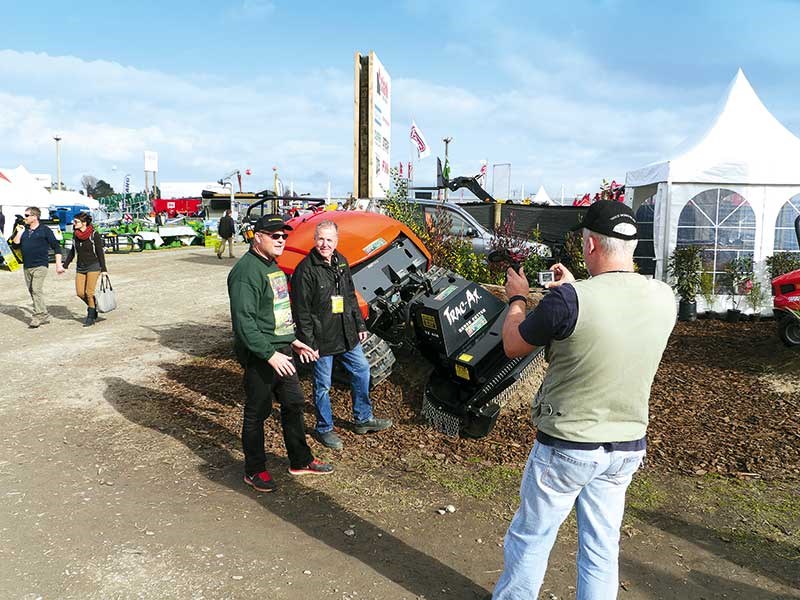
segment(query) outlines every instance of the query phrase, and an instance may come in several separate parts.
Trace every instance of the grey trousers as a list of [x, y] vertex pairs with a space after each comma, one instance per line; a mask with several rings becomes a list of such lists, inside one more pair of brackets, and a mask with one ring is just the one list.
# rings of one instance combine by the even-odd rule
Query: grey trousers
[[48, 267], [44, 266], [37, 266], [39, 267], [26, 268], [23, 270], [27, 288], [31, 296], [33, 304], [33, 314], [36, 316], [44, 316], [48, 313], [44, 299], [43, 286], [48, 273]]

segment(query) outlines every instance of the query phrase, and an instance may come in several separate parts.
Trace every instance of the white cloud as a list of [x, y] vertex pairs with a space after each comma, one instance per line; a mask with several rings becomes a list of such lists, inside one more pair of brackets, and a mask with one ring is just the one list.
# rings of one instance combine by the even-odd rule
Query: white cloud
[[[54, 132], [62, 135], [62, 167], [65, 181], [77, 183], [84, 173], [111, 179], [111, 165], [117, 165], [116, 175], [141, 172], [143, 149], [159, 151], [160, 181], [213, 180], [234, 169], [252, 168], [254, 174], [246, 185], [253, 190], [272, 187], [272, 166], [277, 164], [284, 182], [294, 181], [297, 191], [323, 195], [330, 180], [335, 194], [346, 195], [352, 188], [352, 72], [320, 67], [305, 71], [278, 71], [242, 83], [208, 73], [178, 75], [132, 67], [109, 61], [8, 50], [0, 51], [0, 166], [24, 164], [33, 171], [55, 171]], [[478, 172], [480, 158], [491, 163], [512, 162], [512, 187], [533, 190], [543, 183], [552, 195], [564, 184], [568, 195], [595, 189], [603, 177], [624, 179], [625, 171], [666, 156], [671, 148], [703, 122], [722, 90], [683, 90], [671, 81], [656, 86], [610, 70], [561, 41], [538, 35], [533, 43], [508, 31], [494, 32], [485, 48], [449, 43], [451, 56], [474, 54], [491, 66], [505, 84], [487, 86], [479, 69], [472, 80], [458, 85], [399, 74], [393, 78], [393, 163], [409, 160], [408, 130], [414, 117], [435, 150], [443, 154], [442, 137], [453, 136], [450, 154], [453, 174], [470, 175]], [[420, 184], [433, 179], [435, 160], [427, 160], [416, 167]], [[271, 6], [244, 3], [239, 7], [272, 12]]]

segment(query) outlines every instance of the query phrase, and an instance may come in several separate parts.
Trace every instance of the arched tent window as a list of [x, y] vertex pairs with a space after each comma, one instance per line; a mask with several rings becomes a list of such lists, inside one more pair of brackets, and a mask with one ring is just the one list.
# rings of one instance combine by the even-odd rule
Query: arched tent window
[[776, 220], [774, 250], [775, 252], [784, 251], [792, 251], [797, 252], [800, 248], [795, 234], [794, 223], [800, 212], [800, 195], [796, 195], [789, 200], [782, 208]]
[[754, 254], [756, 223], [754, 211], [745, 198], [730, 190], [718, 188], [703, 191], [691, 199], [679, 215], [677, 243], [678, 247], [697, 245], [703, 249], [703, 270], [713, 274], [715, 288], [719, 294], [723, 292], [725, 266], [734, 258], [746, 257], [753, 258]]
[[635, 216], [637, 222], [639, 239], [634, 254], [634, 259], [639, 269], [639, 272], [644, 275], [655, 275], [655, 269], [654, 234], [655, 194], [646, 198], [636, 211]]

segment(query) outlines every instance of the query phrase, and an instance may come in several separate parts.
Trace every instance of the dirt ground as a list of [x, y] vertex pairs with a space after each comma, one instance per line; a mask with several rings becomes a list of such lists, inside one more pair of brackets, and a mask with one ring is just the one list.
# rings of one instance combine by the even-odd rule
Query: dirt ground
[[[90, 329], [81, 328], [82, 306], [73, 295], [73, 271], [59, 278], [52, 269], [45, 285], [52, 322], [34, 331], [27, 328], [30, 304], [21, 273], [0, 272], [0, 416], [0, 598], [45, 599], [169, 598], [380, 599], [485, 598], [502, 569], [502, 541], [510, 516], [499, 497], [464, 494], [427, 473], [431, 461], [451, 461], [449, 456], [421, 452], [374, 464], [364, 458], [382, 439], [373, 435], [334, 454], [314, 444], [315, 453], [336, 463], [337, 472], [330, 477], [292, 479], [274, 432], [268, 444], [269, 466], [281, 488], [274, 494], [258, 495], [241, 482], [242, 465], [236, 429], [222, 417], [238, 412], [242, 399], [226, 350], [230, 337], [225, 277], [233, 261], [217, 259], [209, 249], [193, 248], [108, 257], [108, 265], [121, 307]], [[723, 539], [698, 515], [676, 516], [637, 501], [625, 526], [621, 552], [621, 599], [800, 599], [797, 547], [786, 546], [784, 563], [765, 562]], [[567, 524], [553, 552], [541, 599], [574, 598], [575, 531]], [[667, 479], [657, 485], [682, 497], [685, 480]], [[394, 402], [415, 404], [403, 387]], [[420, 427], [411, 407], [405, 427]], [[441, 515], [436, 510], [450, 503], [457, 511]], [[787, 376], [788, 393], [798, 393]]]

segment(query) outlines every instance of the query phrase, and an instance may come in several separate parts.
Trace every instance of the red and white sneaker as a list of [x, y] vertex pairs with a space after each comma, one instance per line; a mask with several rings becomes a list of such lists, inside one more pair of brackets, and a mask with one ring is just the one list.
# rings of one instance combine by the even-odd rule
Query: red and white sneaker
[[324, 475], [332, 473], [334, 469], [333, 465], [319, 461], [318, 459], [315, 459], [306, 466], [301, 468], [289, 468], [289, 473], [296, 476], [309, 474], [320, 475]]
[[247, 475], [244, 476], [244, 482], [260, 492], [267, 493], [275, 491], [278, 487], [268, 471], [263, 471], [249, 476]]

